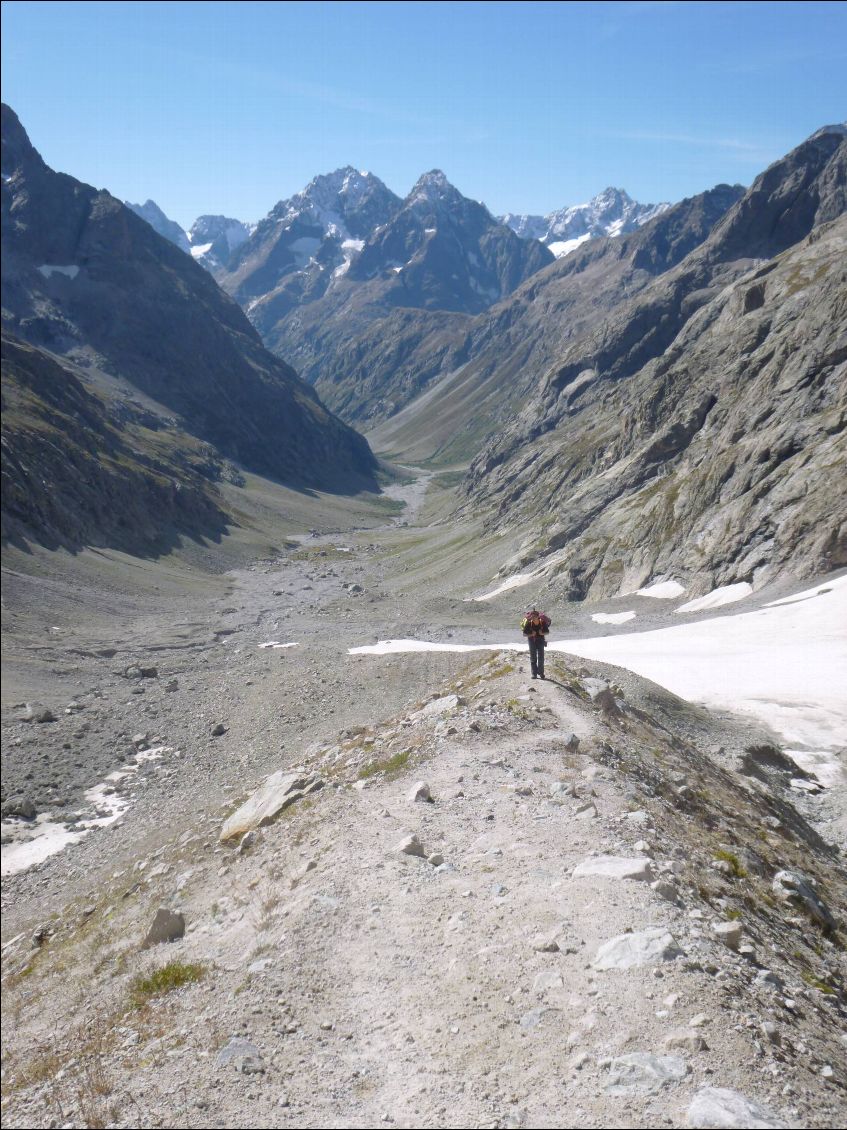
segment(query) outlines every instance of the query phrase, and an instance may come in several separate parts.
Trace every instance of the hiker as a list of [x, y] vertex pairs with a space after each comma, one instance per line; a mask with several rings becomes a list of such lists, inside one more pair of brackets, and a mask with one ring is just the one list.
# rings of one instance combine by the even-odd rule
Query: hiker
[[545, 636], [549, 633], [551, 622], [547, 615], [533, 607], [524, 617], [521, 622], [521, 630], [528, 640], [532, 679], [540, 678], [545, 680], [544, 667], [544, 651], [546, 644]]

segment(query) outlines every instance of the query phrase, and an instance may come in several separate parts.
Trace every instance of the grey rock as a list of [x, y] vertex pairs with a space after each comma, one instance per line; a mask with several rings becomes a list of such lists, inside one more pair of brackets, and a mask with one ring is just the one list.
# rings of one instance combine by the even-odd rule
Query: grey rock
[[789, 1125], [766, 1107], [732, 1089], [712, 1087], [703, 1087], [695, 1096], [687, 1111], [687, 1125], [698, 1130], [787, 1130]]
[[173, 942], [182, 938], [185, 933], [185, 919], [181, 913], [171, 911], [166, 908], [160, 908], [157, 912], [145, 938], [142, 944], [142, 948], [148, 948], [154, 945]]
[[259, 1049], [250, 1041], [242, 1037], [233, 1037], [218, 1053], [216, 1060], [217, 1066], [222, 1067], [231, 1065], [239, 1072], [245, 1074], [261, 1074], [265, 1071]]
[[433, 801], [429, 785], [423, 781], [418, 781], [412, 787], [407, 795], [407, 799], [410, 804], [419, 803], [432, 803]]
[[622, 1095], [657, 1091], [666, 1086], [680, 1081], [685, 1078], [689, 1069], [685, 1060], [678, 1056], [666, 1055], [659, 1056], [648, 1053], [636, 1052], [613, 1058], [609, 1067], [610, 1077], [605, 1089], [608, 1093]]
[[2, 817], [14, 817], [16, 816], [29, 821], [34, 820], [37, 814], [37, 810], [34, 804], [29, 798], [20, 796], [12, 798], [3, 804], [2, 809]]
[[537, 995], [542, 995], [549, 991], [563, 988], [563, 980], [561, 975], [556, 971], [542, 971], [535, 976], [533, 984], [533, 992]]
[[35, 702], [33, 703], [27, 703], [20, 718], [21, 721], [39, 723], [47, 723], [56, 721], [56, 716], [50, 708], [42, 703]]
[[805, 909], [814, 920], [827, 929], [834, 929], [837, 924], [833, 915], [815, 890], [813, 880], [801, 872], [794, 870], [781, 870], [773, 877], [772, 888], [775, 895], [782, 900]]
[[653, 927], [639, 932], [620, 935], [604, 943], [599, 947], [593, 963], [594, 968], [601, 970], [622, 970], [645, 965], [657, 965], [682, 955], [682, 951], [669, 931], [660, 927]]
[[222, 843], [239, 838], [252, 829], [269, 825], [285, 809], [309, 793], [323, 787], [323, 781], [319, 778], [306, 778], [298, 774], [279, 771], [271, 776], [223, 825], [219, 838]]
[[217, 723], [211, 727], [210, 733], [212, 737], [224, 735], [227, 731], [227, 727], [222, 723]]

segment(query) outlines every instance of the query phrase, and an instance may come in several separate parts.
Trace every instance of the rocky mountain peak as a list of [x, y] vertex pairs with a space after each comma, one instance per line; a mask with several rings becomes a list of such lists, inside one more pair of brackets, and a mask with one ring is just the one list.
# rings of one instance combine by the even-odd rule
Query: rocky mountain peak
[[450, 182], [444, 172], [438, 169], [434, 169], [422, 175], [415, 184], [405, 202], [406, 206], [414, 206], [421, 203], [431, 204], [449, 204], [465, 198]]

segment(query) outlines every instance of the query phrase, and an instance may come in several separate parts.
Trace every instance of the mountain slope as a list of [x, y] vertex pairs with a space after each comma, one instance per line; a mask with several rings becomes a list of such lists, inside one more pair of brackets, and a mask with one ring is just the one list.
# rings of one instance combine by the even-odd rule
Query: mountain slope
[[[414, 340], [415, 325], [395, 348], [406, 346], [405, 368], [427, 392], [373, 431], [373, 441], [382, 450], [403, 452], [407, 457], [433, 458], [445, 464], [475, 456], [486, 439], [509, 425], [563, 349], [589, 331], [604, 315], [651, 285], [657, 276], [671, 269], [704, 240], [744, 190], [722, 185], [665, 211], [639, 231], [617, 238], [599, 238], [535, 274], [508, 298], [473, 320], [454, 321]], [[361, 357], [353, 351], [348, 359], [348, 386], [360, 382], [366, 391], [379, 378], [391, 355], [379, 354], [375, 334]]]
[[225, 531], [227, 518], [212, 483], [228, 472], [212, 447], [164, 425], [161, 419], [130, 398], [118, 400], [98, 395], [85, 385], [86, 373], [44, 351], [2, 332], [3, 486], [2, 541], [23, 545], [30, 537], [51, 548], [62, 546], [74, 551], [84, 545], [109, 546], [137, 554], [165, 553], [181, 535], [216, 538]]
[[511, 428], [487, 447], [471, 468], [466, 490], [474, 507], [489, 506], [493, 525], [532, 520], [535, 527], [513, 566], [535, 564], [562, 576], [565, 589], [575, 598], [626, 591], [659, 574], [685, 575], [690, 589], [758, 579], [770, 569], [804, 575], [846, 563], [844, 496], [847, 284], [845, 273], [847, 140], [838, 129], [820, 132], [767, 170], [721, 220], [707, 240], [676, 267], [565, 350]]
[[365, 441], [325, 410], [313, 390], [301, 382], [291, 368], [267, 352], [239, 307], [220, 290], [209, 274], [116, 199], [46, 167], [12, 111], [3, 106], [3, 326], [20, 338], [88, 370], [104, 389], [112, 382], [152, 399], [152, 411], [250, 469], [296, 484], [349, 490], [369, 480], [375, 463]]

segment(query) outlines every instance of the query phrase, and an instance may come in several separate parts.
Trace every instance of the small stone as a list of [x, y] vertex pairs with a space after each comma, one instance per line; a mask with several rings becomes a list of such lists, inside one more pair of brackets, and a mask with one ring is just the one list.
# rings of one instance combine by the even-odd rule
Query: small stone
[[37, 814], [37, 810], [31, 799], [24, 797], [18, 796], [12, 798], [2, 806], [2, 817], [14, 817], [16, 816], [29, 821], [34, 820]]
[[742, 937], [742, 928], [740, 922], [734, 921], [715, 923], [712, 924], [712, 932], [716, 938], [733, 951], [737, 951]]
[[773, 1022], [767, 1021], [763, 1021], [760, 1025], [760, 1029], [763, 1035], [768, 1042], [778, 1046], [781, 1045], [781, 1034], [777, 1026]]
[[827, 1064], [827, 1065], [822, 1066], [820, 1072], [821, 1076], [827, 1079], [830, 1079], [834, 1077], [834, 1070], [831, 1065]]
[[597, 818], [599, 814], [597, 809], [593, 802], [589, 802], [578, 806], [575, 812], [575, 816], [584, 819], [592, 819]]
[[663, 1044], [666, 1049], [677, 1049], [693, 1053], [707, 1049], [707, 1045], [703, 1036], [696, 1032], [685, 1028], [679, 1028], [671, 1031], [664, 1039]]
[[183, 937], [185, 933], [185, 920], [182, 914], [171, 911], [165, 908], [160, 908], [157, 912], [155, 917], [142, 944], [142, 948], [147, 948], [155, 944], [168, 943], [175, 941]]
[[633, 845], [633, 850], [649, 856], [653, 856], [653, 852], [649, 842], [645, 840], [640, 840]]
[[166, 692], [173, 693], [179, 689], [179, 683], [176, 678], [172, 678], [165, 684], [164, 689]]
[[428, 856], [428, 862], [434, 867], [439, 867], [444, 864], [444, 856], [440, 853], [435, 852]]
[[650, 884], [650, 888], [654, 891], [661, 897], [671, 902], [676, 902], [678, 898], [678, 892], [676, 887], [673, 883], [666, 879], [659, 879]]
[[416, 834], [412, 834], [405, 837], [395, 845], [394, 851], [397, 853], [424, 858], [425, 856], [425, 850], [420, 840]]
[[244, 834], [239, 843], [237, 850], [239, 854], [244, 854], [252, 848], [258, 842], [258, 832], [255, 830], [251, 830]]
[[703, 1013], [694, 1015], [689, 1021], [688, 1024], [690, 1028], [698, 1028], [706, 1026], [711, 1023], [711, 1018], [707, 1015]]
[[227, 731], [227, 727], [222, 723], [218, 723], [211, 727], [210, 733], [212, 737], [224, 735]]
[[533, 984], [533, 992], [537, 995], [542, 995], [549, 991], [563, 988], [563, 980], [560, 974], [555, 971], [544, 971], [538, 973], [535, 978]]
[[835, 929], [836, 920], [828, 908], [816, 893], [813, 880], [802, 872], [791, 870], [782, 870], [775, 875], [772, 884], [773, 893], [784, 901], [804, 908], [814, 920], [827, 929]]

